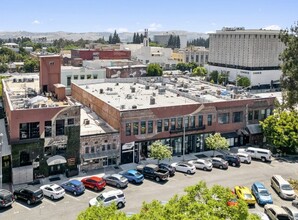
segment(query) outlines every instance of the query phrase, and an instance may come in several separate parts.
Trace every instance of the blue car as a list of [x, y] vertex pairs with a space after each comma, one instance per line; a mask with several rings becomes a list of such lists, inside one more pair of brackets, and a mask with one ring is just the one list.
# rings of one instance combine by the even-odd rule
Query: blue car
[[271, 195], [262, 183], [258, 182], [256, 182], [252, 184], [251, 190], [256, 199], [257, 203], [260, 205], [273, 204], [273, 201]]
[[84, 193], [85, 189], [85, 188], [82, 182], [77, 180], [70, 180], [67, 182], [65, 182], [61, 184], [61, 187], [66, 191], [71, 193], [76, 196], [77, 195]]
[[129, 182], [136, 183], [142, 183], [144, 179], [144, 178], [143, 174], [142, 174], [136, 170], [135, 170], [131, 169], [133, 170], [129, 170], [121, 172], [119, 174], [127, 178]]

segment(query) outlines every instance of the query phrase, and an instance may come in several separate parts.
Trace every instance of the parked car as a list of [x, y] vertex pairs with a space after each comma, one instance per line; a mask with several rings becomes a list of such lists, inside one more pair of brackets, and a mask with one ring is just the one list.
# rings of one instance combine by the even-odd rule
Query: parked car
[[244, 153], [238, 152], [237, 155], [240, 159], [241, 163], [243, 163], [250, 164], [251, 162], [251, 157], [248, 153]]
[[227, 202], [227, 206], [237, 206], [238, 205], [238, 201], [237, 198], [231, 198], [233, 199], [229, 199]]
[[37, 187], [28, 185], [23, 187], [22, 187], [15, 190], [13, 194], [14, 194], [14, 198], [17, 200], [19, 199], [24, 200], [26, 201], [28, 205], [29, 205], [42, 201], [42, 200], [44, 197], [42, 190]]
[[270, 220], [268, 216], [268, 215], [261, 211], [255, 209], [251, 209], [248, 211], [252, 214], [253, 214], [257, 216], [262, 220]]
[[164, 180], [162, 181], [168, 180], [169, 176], [169, 174], [168, 170], [160, 168], [159, 167], [158, 165], [154, 164], [149, 164], [145, 165], [138, 165], [136, 170], [143, 174], [145, 178], [148, 178], [153, 179], [157, 182]]
[[169, 171], [170, 176], [174, 176], [176, 171], [175, 168], [168, 164], [164, 163], [160, 163], [158, 164], [159, 168], [165, 169]]
[[267, 214], [271, 220], [290, 220], [290, 218], [286, 211], [282, 208], [276, 205], [272, 204], [267, 204], [264, 206], [264, 210], [265, 214]]
[[254, 182], [252, 185], [251, 190], [256, 199], [257, 203], [260, 205], [271, 204], [273, 204], [273, 201], [271, 195], [263, 184], [259, 182]]
[[13, 202], [14, 202], [14, 198], [13, 193], [12, 193], [9, 191], [5, 189], [0, 189], [0, 208], [2, 208], [12, 206]]
[[60, 199], [60, 198], [64, 197], [65, 193], [65, 190], [60, 186], [56, 184], [47, 184], [40, 187], [40, 188], [43, 192], [44, 196], [46, 196], [52, 199], [52, 200], [56, 199]]
[[123, 191], [119, 190], [111, 190], [113, 191], [105, 192], [104, 192], [100, 194], [95, 198], [94, 198], [89, 201], [89, 207], [94, 206], [100, 206], [98, 205], [108, 206], [115, 202], [116, 205], [118, 209], [123, 208], [126, 202], [125, 197]]
[[194, 165], [197, 169], [200, 169], [206, 171], [211, 171], [213, 167], [212, 162], [208, 160], [202, 159], [198, 159], [194, 160], [190, 160], [189, 163]]
[[84, 193], [85, 189], [84, 185], [81, 181], [75, 180], [69, 180], [69, 181], [62, 183], [61, 186], [64, 190], [71, 193], [76, 196], [77, 195]]
[[213, 157], [211, 161], [213, 166], [214, 167], [222, 169], [228, 169], [228, 162], [221, 158], [215, 157]]
[[93, 189], [95, 191], [101, 190], [106, 186], [106, 182], [103, 178], [95, 176], [90, 176], [92, 177], [88, 177], [81, 180], [81, 181], [87, 189], [88, 188]]
[[123, 188], [127, 187], [128, 183], [128, 179], [125, 177], [121, 175], [117, 174], [107, 174], [102, 178], [105, 180], [107, 185], [115, 186], [115, 187], [119, 188]]
[[289, 183], [289, 182], [282, 178], [282, 176], [278, 175], [273, 175], [271, 179], [271, 186], [277, 193], [281, 198], [285, 199], [294, 200], [296, 197], [296, 195], [292, 187]]
[[248, 149], [238, 149], [238, 152], [245, 153], [249, 154], [253, 159], [259, 159], [263, 161], [264, 162], [271, 162], [272, 158], [272, 152], [270, 150], [266, 149], [250, 147], [246, 148]]
[[294, 200], [293, 202], [292, 200], [292, 206], [296, 207], [297, 209], [298, 207], [298, 200]]
[[237, 167], [235, 166], [239, 167], [241, 166], [241, 162], [239, 157], [237, 155], [231, 154], [224, 154], [220, 155], [215, 156], [223, 159], [228, 162], [228, 164], [234, 167]]
[[142, 174], [136, 170], [132, 169], [131, 170], [123, 171], [119, 173], [121, 175], [127, 178], [129, 182], [136, 183], [134, 184], [138, 183], [142, 183], [144, 179], [144, 178], [143, 174]]
[[173, 163], [170, 165], [176, 169], [176, 171], [183, 172], [189, 174], [194, 174], [196, 171], [196, 169], [194, 165], [186, 162], [177, 162]]
[[289, 216], [291, 220], [298, 220], [298, 209], [294, 207], [292, 207], [282, 206], [282, 208], [286, 211]]
[[242, 186], [235, 186], [235, 193], [239, 199], [243, 199], [248, 205], [255, 205], [256, 201], [254, 196], [253, 196], [251, 191], [248, 187]]

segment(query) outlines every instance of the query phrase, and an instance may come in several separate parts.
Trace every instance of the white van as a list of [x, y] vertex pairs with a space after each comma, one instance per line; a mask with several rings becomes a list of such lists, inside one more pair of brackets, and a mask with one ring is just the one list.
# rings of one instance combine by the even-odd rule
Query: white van
[[282, 176], [278, 175], [273, 175], [271, 179], [271, 186], [277, 193], [281, 198], [285, 199], [294, 200], [296, 197], [296, 195], [293, 189], [289, 183], [289, 182], [285, 180]]
[[266, 149], [250, 147], [246, 148], [248, 149], [239, 149], [238, 152], [242, 153], [246, 153], [250, 155], [252, 159], [259, 159], [263, 161], [264, 162], [271, 162], [272, 156], [272, 154], [270, 150]]

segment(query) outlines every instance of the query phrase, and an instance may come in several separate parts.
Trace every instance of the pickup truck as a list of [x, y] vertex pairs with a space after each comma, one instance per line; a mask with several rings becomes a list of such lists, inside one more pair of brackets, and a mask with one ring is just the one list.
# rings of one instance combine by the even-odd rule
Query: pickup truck
[[146, 165], [141, 165], [137, 166], [137, 170], [144, 175], [145, 178], [149, 178], [153, 179], [157, 182], [161, 181], [162, 180], [167, 180], [169, 177], [169, 171], [168, 171], [164, 169], [159, 168], [159, 166], [154, 164], [148, 164]]

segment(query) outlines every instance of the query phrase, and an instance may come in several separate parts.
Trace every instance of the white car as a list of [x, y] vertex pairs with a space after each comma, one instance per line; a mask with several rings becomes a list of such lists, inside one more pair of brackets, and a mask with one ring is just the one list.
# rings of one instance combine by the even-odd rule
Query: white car
[[123, 208], [126, 202], [124, 194], [122, 190], [112, 190], [110, 191], [101, 193], [96, 197], [90, 200], [89, 203], [89, 207], [94, 206], [98, 206], [102, 204], [104, 206], [110, 206], [114, 201], [118, 209]]
[[56, 199], [60, 199], [60, 198], [64, 197], [65, 193], [65, 190], [60, 186], [56, 184], [47, 184], [40, 187], [40, 188], [43, 192], [44, 195], [52, 199], [52, 200]]
[[194, 174], [196, 171], [196, 167], [192, 164], [185, 162], [175, 162], [177, 163], [173, 163], [170, 165], [176, 169], [176, 171], [184, 172], [188, 174]]
[[243, 163], [250, 164], [251, 162], [251, 156], [247, 153], [238, 152], [237, 155], [240, 159], [241, 163]]
[[191, 160], [187, 163], [193, 164], [197, 169], [201, 169], [205, 171], [211, 171], [213, 166], [211, 161], [202, 159], [198, 159], [196, 160]]

